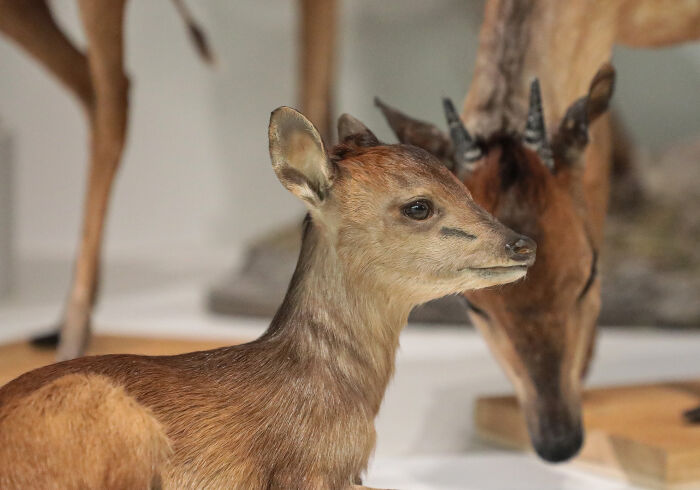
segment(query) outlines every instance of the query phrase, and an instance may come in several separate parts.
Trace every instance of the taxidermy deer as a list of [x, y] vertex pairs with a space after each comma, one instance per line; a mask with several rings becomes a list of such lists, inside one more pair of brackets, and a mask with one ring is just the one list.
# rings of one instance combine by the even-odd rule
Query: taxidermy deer
[[535, 242], [501, 225], [474, 203], [465, 187], [435, 158], [420, 148], [404, 145], [383, 146], [362, 123], [345, 114], [338, 122], [340, 144], [327, 154], [317, 129], [299, 113], [283, 106], [272, 113], [269, 129], [271, 164], [281, 183], [309, 207], [300, 256], [286, 296], [266, 333], [251, 343], [208, 351], [161, 357], [122, 355], [85, 357], [44, 367], [23, 375], [0, 389], [0, 487], [6, 489], [58, 487], [65, 488], [145, 488], [267, 488], [346, 489], [358, 483], [375, 443], [374, 420], [392, 373], [399, 335], [414, 305], [448, 294], [511, 282], [524, 277], [535, 256]]
[[[80, 242], [72, 282], [60, 328], [59, 360], [72, 358], [82, 354], [89, 339], [91, 314], [97, 293], [99, 261], [105, 219], [113, 181], [119, 165], [127, 133], [129, 80], [124, 68], [123, 29], [126, 0], [78, 0], [79, 10], [87, 41], [87, 49], [81, 50], [70, 40], [56, 22], [45, 0], [0, 0], [0, 31], [38, 61], [76, 97], [87, 117], [90, 139], [90, 163]], [[172, 0], [186, 23], [191, 36], [201, 55], [208, 62], [212, 57], [202, 31], [195, 24], [181, 0]]]
[[[540, 0], [487, 0], [475, 70], [462, 113], [466, 129], [447, 104], [451, 138], [432, 125], [412, 119], [385, 105], [379, 104], [401, 142], [417, 145], [436, 155], [460, 177], [478, 203], [511, 228], [534, 238], [538, 244], [538, 259], [525, 281], [495, 289], [465, 293], [471, 317], [515, 386], [535, 451], [544, 459], [555, 463], [575, 456], [583, 441], [581, 418], [581, 384], [593, 351], [596, 322], [600, 307], [600, 287], [596, 272], [609, 193], [611, 144], [610, 122], [606, 111], [613, 89], [614, 73], [608, 62], [615, 42], [638, 47], [660, 46], [700, 38], [700, 1], [612, 0], [607, 2]], [[536, 75], [540, 83], [530, 85]]]

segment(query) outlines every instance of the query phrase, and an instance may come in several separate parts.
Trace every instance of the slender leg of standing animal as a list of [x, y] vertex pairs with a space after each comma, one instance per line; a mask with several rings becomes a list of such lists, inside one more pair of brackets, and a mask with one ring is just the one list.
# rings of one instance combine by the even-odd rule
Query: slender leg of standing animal
[[[108, 2], [102, 1], [82, 2], [81, 8], [90, 48], [89, 58], [72, 44], [55, 22], [45, 0], [31, 0], [24, 2], [0, 0], [0, 30], [42, 64], [77, 97], [87, 116], [91, 132], [91, 169], [88, 181], [88, 194], [85, 205], [82, 240], [75, 268], [73, 283], [66, 307], [62, 328], [63, 339], [58, 358], [65, 359], [81, 354], [88, 336], [90, 314], [95, 295], [103, 220], [112, 180], [121, 154], [125, 131], [128, 83], [123, 73], [121, 37], [124, 1]], [[102, 16], [97, 15], [101, 8], [105, 10]]]
[[[89, 122], [93, 119], [94, 92], [86, 55], [71, 42], [56, 23], [45, 0], [31, 0], [19, 2], [12, 0], [0, 0], [0, 30], [42, 65], [64, 85], [78, 100]], [[39, 344], [51, 344], [56, 335], [52, 335], [38, 339]]]
[[45, 0], [29, 0], [25, 1], [7, 0], [0, 0], [0, 31], [16, 43], [30, 55], [36, 59], [70, 91], [76, 96], [88, 116], [91, 110], [93, 95], [87, 60], [85, 54], [75, 47], [55, 22]]
[[89, 337], [91, 311], [95, 296], [104, 223], [113, 180], [119, 165], [126, 136], [129, 82], [124, 70], [123, 57], [123, 23], [126, 0], [79, 0], [81, 18], [88, 43], [88, 61], [95, 97], [94, 108], [90, 120], [90, 164], [84, 213], [82, 234], [75, 266], [73, 282], [68, 298], [57, 358], [63, 360], [82, 355]]
[[[123, 65], [123, 19], [126, 0], [108, 1], [80, 2], [80, 8], [89, 48], [89, 58], [69, 40], [56, 23], [45, 0], [0, 0], [0, 31], [38, 61], [78, 99], [87, 117], [90, 131], [90, 171], [83, 218], [82, 236], [75, 266], [73, 280], [62, 323], [61, 332], [65, 339], [61, 341], [59, 359], [70, 358], [82, 354], [89, 335], [90, 315], [97, 295], [99, 260], [105, 216], [113, 179], [119, 164], [125, 137], [128, 109], [128, 82]], [[205, 61], [212, 62], [214, 58], [205, 35], [181, 0], [173, 0], [187, 27], [199, 53]], [[55, 345], [58, 335], [53, 334], [33, 340], [36, 345]]]
[[319, 129], [324, 140], [328, 142], [332, 132], [331, 122], [332, 90], [334, 74], [335, 33], [336, 29], [337, 7], [337, 0], [301, 0], [299, 4], [300, 10], [300, 36], [301, 40], [300, 53], [300, 75], [299, 84], [301, 109]]

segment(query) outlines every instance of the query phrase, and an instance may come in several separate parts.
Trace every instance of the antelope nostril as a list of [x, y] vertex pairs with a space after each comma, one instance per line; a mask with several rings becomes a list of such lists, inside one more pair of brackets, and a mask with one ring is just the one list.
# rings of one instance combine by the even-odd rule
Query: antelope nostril
[[536, 251], [536, 245], [534, 241], [529, 238], [520, 235], [514, 242], [507, 243], [505, 247], [510, 258], [517, 261], [526, 261], [534, 259]]

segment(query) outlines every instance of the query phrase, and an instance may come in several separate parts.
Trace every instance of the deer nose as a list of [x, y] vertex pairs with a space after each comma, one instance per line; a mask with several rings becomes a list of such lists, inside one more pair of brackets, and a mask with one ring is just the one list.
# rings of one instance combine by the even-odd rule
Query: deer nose
[[505, 248], [509, 257], [513, 260], [520, 262], [524, 262], [533, 263], [536, 252], [536, 243], [530, 238], [524, 236], [520, 236], [516, 239], [506, 244]]

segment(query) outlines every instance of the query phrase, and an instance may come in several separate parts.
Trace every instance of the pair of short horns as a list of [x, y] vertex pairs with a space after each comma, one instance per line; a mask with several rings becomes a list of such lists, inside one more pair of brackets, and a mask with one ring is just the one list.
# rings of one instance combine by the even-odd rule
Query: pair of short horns
[[[443, 98], [443, 106], [449, 129], [449, 134], [454, 146], [454, 158], [458, 177], [471, 172], [479, 160], [484, 156], [483, 151], [478, 143], [469, 133], [458, 114], [452, 101], [448, 98]], [[529, 108], [526, 125], [523, 135], [523, 140], [526, 145], [537, 152], [545, 166], [551, 170], [555, 169], [552, 152], [547, 137], [539, 82], [536, 78], [531, 82]]]
[[[576, 100], [567, 110], [553, 134], [551, 144], [546, 130], [539, 81], [535, 78], [530, 85], [529, 106], [525, 127], [521, 139], [523, 145], [536, 152], [542, 164], [552, 172], [556, 170], [553, 155], [557, 155], [557, 163], [573, 165], [582, 160], [581, 156], [589, 140], [588, 130], [591, 124], [608, 110], [615, 83], [615, 71], [612, 65], [607, 62], [601, 65], [589, 84], [588, 93]], [[447, 98], [443, 99], [443, 106], [449, 129], [449, 135], [430, 123], [417, 120], [406, 115], [375, 98], [375, 104], [382, 112], [401, 143], [414, 145], [427, 151], [438, 158], [462, 180], [475, 169], [477, 162], [485, 157], [483, 142], [472, 137], [465, 127], [451, 100]]]

